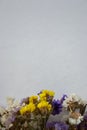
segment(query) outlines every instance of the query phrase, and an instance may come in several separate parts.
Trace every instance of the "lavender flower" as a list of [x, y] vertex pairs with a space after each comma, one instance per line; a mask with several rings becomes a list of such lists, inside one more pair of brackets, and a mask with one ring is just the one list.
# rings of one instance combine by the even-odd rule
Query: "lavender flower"
[[[33, 99], [35, 98], [31, 98], [34, 96], [24, 98], [20, 103], [13, 98], [8, 98], [7, 101], [7, 107], [0, 107], [0, 130], [17, 130], [21, 129], [25, 130], [37, 130], [35, 129], [41, 130], [46, 128], [50, 130], [63, 130], [74, 129], [74, 126], [77, 130], [81, 130], [83, 129], [87, 130], [87, 114], [85, 111], [85, 115], [83, 114], [86, 108], [87, 102], [86, 102], [77, 96], [78, 95], [73, 94], [69, 97], [66, 97], [68, 96], [64, 94], [60, 100], [55, 100], [54, 97], [54, 92], [52, 91], [47, 90], [43, 90], [37, 95], [38, 97], [38, 99], [36, 103]], [[35, 111], [30, 111], [32, 110], [26, 111], [31, 108], [29, 106], [32, 101], [34, 103], [32, 103], [35, 107]], [[41, 102], [41, 106], [39, 108], [38, 106]], [[43, 111], [46, 111], [45, 114], [41, 114], [45, 112]], [[21, 110], [23, 110], [23, 113], [21, 113]], [[45, 107], [42, 106], [44, 105]], [[55, 115], [58, 114], [60, 115]], [[66, 108], [68, 109], [65, 109]]]
[[63, 102], [67, 96], [68, 95], [63, 95], [63, 97], [59, 100], [53, 100], [52, 103], [53, 110], [52, 113], [54, 115], [59, 114], [62, 110], [62, 106]]
[[87, 114], [85, 115], [84, 116], [84, 120], [87, 121]]
[[28, 104], [29, 102], [29, 97], [25, 98], [23, 98], [20, 103], [21, 107], [23, 104]]
[[69, 126], [63, 122], [49, 122], [46, 124], [46, 128], [50, 129], [51, 128], [55, 128], [55, 130], [68, 130]]
[[62, 104], [63, 102], [67, 97], [68, 96], [64, 94], [60, 101], [61, 101]]
[[7, 129], [11, 127], [13, 124], [12, 124], [15, 119], [15, 116], [12, 115], [8, 117], [5, 123], [5, 126]]
[[62, 110], [62, 103], [58, 100], [53, 100], [52, 103], [53, 110], [52, 113], [54, 115], [59, 114]]

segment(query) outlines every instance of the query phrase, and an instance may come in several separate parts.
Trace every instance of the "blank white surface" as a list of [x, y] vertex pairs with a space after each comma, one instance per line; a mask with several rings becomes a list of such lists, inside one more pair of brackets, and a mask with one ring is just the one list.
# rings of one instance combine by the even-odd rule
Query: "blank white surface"
[[50, 89], [54, 90], [56, 94], [56, 98], [61, 96], [65, 93], [69, 94], [74, 92], [83, 97], [87, 99], [86, 94], [87, 96], [87, 1], [85, 0], [45, 0], [25, 0], [27, 1], [21, 0], [0, 0], [0, 90], [0, 104], [4, 104], [6, 96], [11, 96], [20, 99], [24, 97], [29, 96], [38, 92], [43, 89]]

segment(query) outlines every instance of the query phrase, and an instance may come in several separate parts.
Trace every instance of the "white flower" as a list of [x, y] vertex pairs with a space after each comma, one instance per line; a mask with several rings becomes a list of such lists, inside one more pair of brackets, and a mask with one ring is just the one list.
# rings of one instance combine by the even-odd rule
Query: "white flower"
[[7, 115], [5, 113], [1, 118], [1, 123], [4, 125], [7, 119]]
[[84, 99], [83, 101], [82, 98], [81, 98], [77, 95], [74, 93], [72, 94], [64, 100], [63, 105], [66, 109], [68, 107], [70, 102], [74, 103], [77, 102], [79, 104], [86, 105], [87, 103]]
[[6, 109], [6, 110], [10, 112], [11, 111], [15, 111], [17, 109], [15, 108], [20, 108], [21, 107], [19, 102], [17, 101], [14, 100], [16, 99], [9, 97], [7, 99], [7, 103], [8, 105]]
[[3, 107], [0, 106], [0, 115], [3, 115], [6, 111]]
[[71, 100], [71, 101], [75, 102], [79, 102], [81, 99], [79, 96], [74, 93], [70, 96]]
[[9, 128], [13, 126], [12, 122], [9, 126]]
[[68, 98], [67, 98], [63, 101], [63, 105], [66, 109], [67, 108], [69, 104], [67, 103], [71, 100]]
[[7, 105], [10, 106], [13, 104], [15, 99], [11, 97], [7, 97]]
[[83, 119], [83, 116], [79, 116], [78, 119], [73, 118], [69, 118], [69, 123], [72, 125], [76, 125], [80, 124]]
[[86, 100], [82, 100], [82, 98], [79, 102], [79, 104], [81, 104], [85, 106], [87, 103], [87, 101]]

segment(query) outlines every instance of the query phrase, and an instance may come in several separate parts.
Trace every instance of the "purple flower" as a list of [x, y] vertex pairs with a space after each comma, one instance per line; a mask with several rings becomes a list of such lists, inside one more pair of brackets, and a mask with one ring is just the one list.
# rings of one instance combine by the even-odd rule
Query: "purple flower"
[[68, 130], [69, 126], [63, 122], [49, 122], [46, 124], [46, 128], [50, 129], [51, 128], [55, 128], [55, 130]]
[[62, 110], [62, 102], [61, 104], [60, 100], [53, 100], [52, 103], [53, 110], [52, 113], [54, 115], [59, 114]]
[[29, 97], [25, 98], [23, 98], [20, 103], [21, 106], [23, 103], [28, 104], [29, 102]]
[[5, 123], [5, 127], [8, 129], [11, 123], [12, 124], [14, 122], [15, 118], [16, 117], [12, 114], [10, 115], [9, 115]]
[[68, 96], [64, 94], [60, 101], [61, 101], [62, 104], [63, 102], [66, 98]]
[[62, 110], [62, 104], [65, 99], [67, 96], [68, 95], [63, 95], [63, 97], [59, 100], [53, 100], [52, 103], [53, 110], [52, 113], [54, 115], [59, 114]]
[[87, 115], [84, 115], [84, 120], [87, 121]]

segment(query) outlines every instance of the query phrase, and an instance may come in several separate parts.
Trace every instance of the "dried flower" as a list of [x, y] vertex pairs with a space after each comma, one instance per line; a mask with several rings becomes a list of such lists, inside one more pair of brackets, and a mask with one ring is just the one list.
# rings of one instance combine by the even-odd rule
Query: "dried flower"
[[[2, 107], [0, 107], [0, 130], [53, 130], [66, 130], [70, 129], [74, 127], [80, 129], [83, 125], [86, 129], [87, 127], [87, 114], [84, 115], [84, 114], [86, 107], [86, 101], [85, 101], [81, 98], [75, 94], [73, 94], [68, 97], [67, 95], [63, 95], [63, 96], [60, 100], [58, 99], [54, 99], [54, 92], [49, 90], [42, 90], [41, 92], [34, 96], [33, 94], [32, 96], [22, 99], [22, 101], [20, 103], [13, 98], [7, 98], [7, 106], [6, 108]], [[56, 120], [53, 119], [56, 118]]]
[[54, 130], [68, 130], [69, 127], [66, 123], [62, 122], [49, 122], [46, 124], [46, 128], [50, 129], [54, 128]]

